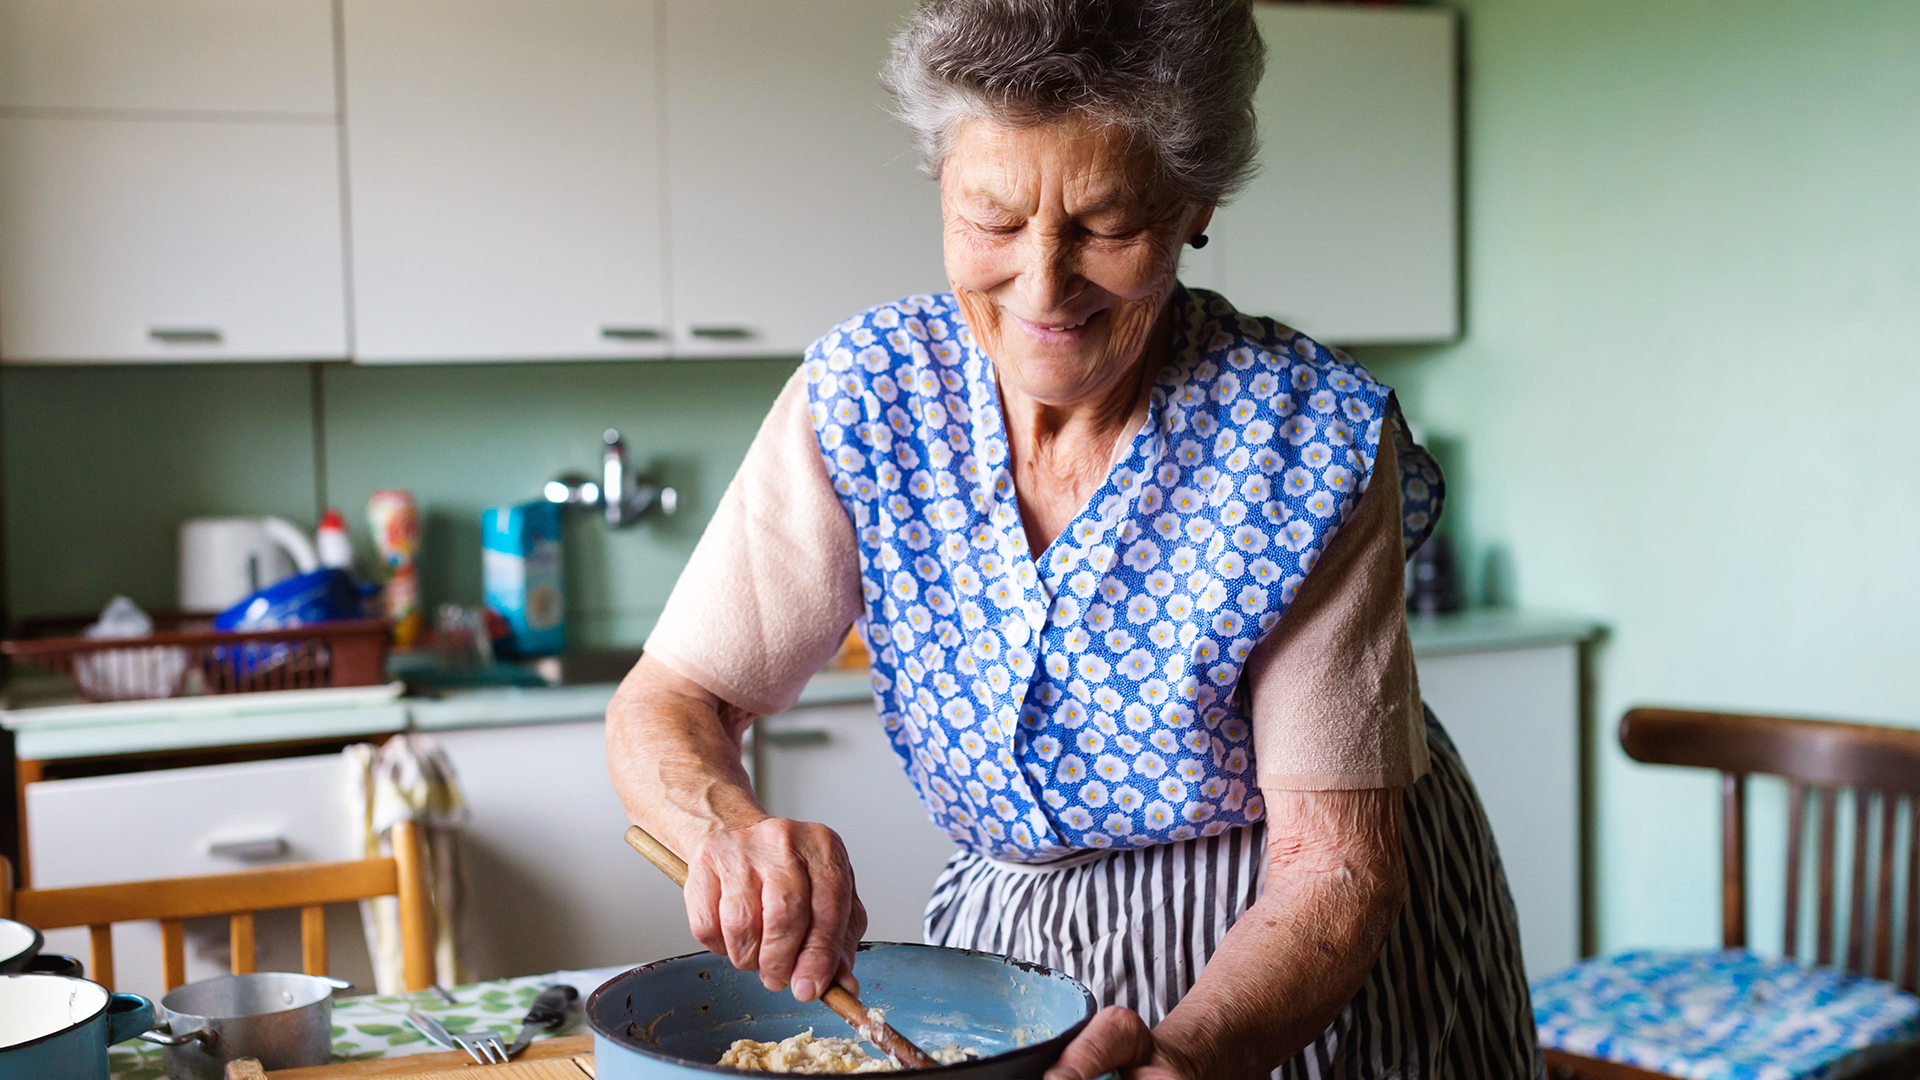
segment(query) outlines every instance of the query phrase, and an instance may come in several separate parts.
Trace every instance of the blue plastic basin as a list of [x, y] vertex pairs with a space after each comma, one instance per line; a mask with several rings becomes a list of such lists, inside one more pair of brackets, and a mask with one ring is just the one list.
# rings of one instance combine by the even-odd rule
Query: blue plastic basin
[[[886, 1008], [885, 1021], [924, 1049], [933, 1050], [954, 1044], [979, 1051], [982, 1059], [942, 1068], [901, 1071], [900, 1076], [938, 1076], [952, 1080], [1038, 1080], [1095, 1012], [1094, 997], [1077, 980], [1046, 968], [986, 953], [913, 944], [863, 943], [855, 961], [863, 1002]], [[726, 958], [703, 952], [644, 965], [611, 980], [589, 996], [586, 1012], [595, 1036], [596, 1076], [603, 1080], [641, 1080], [712, 1075], [765, 1076], [715, 1064], [736, 1039], [777, 1042], [812, 1027], [817, 1036], [853, 1037], [847, 1024], [820, 1003], [798, 1003], [788, 991], [765, 991], [756, 973], [736, 970]]]

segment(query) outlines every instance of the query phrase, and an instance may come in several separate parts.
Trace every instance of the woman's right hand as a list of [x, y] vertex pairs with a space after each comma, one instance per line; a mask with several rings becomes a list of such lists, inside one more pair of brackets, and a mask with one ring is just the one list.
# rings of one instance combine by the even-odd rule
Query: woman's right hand
[[837, 981], [856, 994], [859, 988], [852, 973], [855, 949], [867, 929], [867, 915], [855, 892], [853, 870], [838, 834], [821, 824], [769, 817], [750, 825], [711, 832], [689, 862], [684, 896], [692, 935], [712, 952], [725, 955], [740, 970], [759, 971], [764, 987], [774, 991], [790, 985], [797, 1000], [812, 1001]]

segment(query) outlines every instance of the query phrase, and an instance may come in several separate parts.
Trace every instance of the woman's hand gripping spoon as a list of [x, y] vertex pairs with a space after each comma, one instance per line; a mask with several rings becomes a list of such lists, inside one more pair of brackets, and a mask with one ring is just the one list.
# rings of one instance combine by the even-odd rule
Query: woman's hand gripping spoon
[[[860, 1036], [906, 1067], [925, 1068], [938, 1066], [937, 1062], [883, 1021], [871, 1015], [855, 995], [837, 984], [829, 986], [821, 998], [830, 1009], [849, 1023]], [[637, 825], [627, 828], [625, 835], [626, 842], [678, 885], [684, 888], [688, 872], [686, 862]]]

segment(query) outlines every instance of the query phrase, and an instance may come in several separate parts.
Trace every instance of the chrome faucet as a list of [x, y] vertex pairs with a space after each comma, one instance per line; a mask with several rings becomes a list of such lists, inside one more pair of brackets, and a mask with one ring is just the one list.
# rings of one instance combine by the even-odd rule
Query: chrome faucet
[[580, 478], [575, 475], [563, 476], [545, 485], [544, 494], [548, 501], [563, 504], [601, 507], [609, 528], [623, 528], [634, 524], [650, 514], [673, 515], [677, 509], [677, 490], [658, 482], [657, 478], [632, 472], [627, 462], [623, 440], [618, 431], [610, 428], [603, 433], [604, 448], [600, 483]]

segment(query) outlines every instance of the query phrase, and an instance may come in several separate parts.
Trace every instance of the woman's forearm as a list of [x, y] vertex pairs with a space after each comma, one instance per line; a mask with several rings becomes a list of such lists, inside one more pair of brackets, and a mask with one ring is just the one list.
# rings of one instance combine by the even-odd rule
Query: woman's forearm
[[769, 816], [756, 799], [742, 760], [742, 737], [752, 720], [658, 660], [644, 655], [620, 686], [608, 710], [608, 762], [612, 780], [630, 818], [687, 859], [716, 831], [748, 827]]
[[743, 734], [755, 717], [729, 705], [659, 661], [644, 655], [619, 689], [608, 711], [608, 767], [629, 817], [688, 861], [685, 898], [690, 930], [698, 941], [744, 970], [756, 970], [770, 991], [790, 985], [799, 1000], [812, 1000], [837, 978], [853, 989], [852, 957], [868, 921], [854, 891], [852, 870], [840, 839], [824, 825], [774, 818], [757, 802], [741, 758]]
[[1261, 898], [1237, 921], [1186, 996], [1153, 1031], [1162, 1050], [1188, 1065], [1188, 1075], [1212, 1078], [1263, 1077], [1319, 1036], [1362, 986], [1403, 903], [1406, 876], [1399, 835], [1401, 792], [1385, 789], [1347, 792], [1267, 792], [1268, 835], [1267, 876]]

